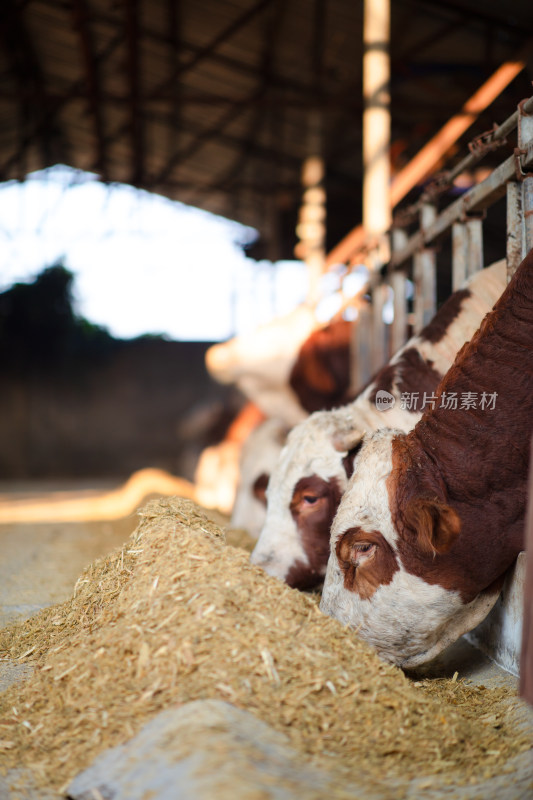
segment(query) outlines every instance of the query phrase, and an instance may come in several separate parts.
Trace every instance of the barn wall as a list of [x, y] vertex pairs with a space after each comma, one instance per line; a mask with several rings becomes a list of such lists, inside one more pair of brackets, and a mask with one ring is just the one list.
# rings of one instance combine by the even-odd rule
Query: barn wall
[[235, 389], [219, 385], [208, 376], [204, 364], [204, 354], [210, 343], [169, 342], [155, 338], [121, 342], [98, 356], [68, 369], [19, 370], [17, 374], [3, 375], [0, 396], [0, 480], [61, 477], [125, 476], [142, 467], [155, 466], [192, 479], [197, 459], [202, 448], [223, 438], [227, 426], [244, 401]]

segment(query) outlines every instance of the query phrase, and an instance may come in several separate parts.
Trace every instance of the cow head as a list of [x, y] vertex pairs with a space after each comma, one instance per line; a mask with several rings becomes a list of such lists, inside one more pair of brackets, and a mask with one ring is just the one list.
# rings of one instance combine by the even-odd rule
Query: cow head
[[303, 408], [295, 392], [289, 385], [289, 377], [302, 345], [317, 327], [317, 321], [313, 310], [305, 305], [301, 305], [286, 315], [275, 319], [246, 334], [212, 346], [207, 350], [205, 362], [209, 374], [220, 383], [235, 383], [242, 393], [262, 410], [266, 416], [282, 420], [289, 426], [296, 424], [307, 417], [307, 413]]
[[352, 478], [341, 501], [331, 532], [331, 552], [322, 594], [321, 609], [357, 631], [360, 636], [376, 648], [383, 659], [407, 668], [415, 667], [432, 659], [464, 633], [475, 627], [489, 612], [497, 598], [501, 587], [501, 579], [476, 586], [471, 579], [466, 592], [463, 572], [469, 565], [459, 563], [461, 552], [457, 545], [461, 537], [461, 518], [446, 502], [441, 486], [418, 481], [414, 491], [405, 492], [405, 481], [399, 482], [397, 464], [394, 458], [394, 443], [405, 441], [405, 435], [398, 430], [382, 429], [366, 437], [357, 457]]
[[282, 448], [286, 441], [288, 429], [281, 421], [274, 419], [267, 419], [256, 427], [249, 435], [243, 445], [239, 463], [239, 482], [230, 521], [232, 527], [245, 529], [253, 538], [257, 539], [264, 523], [266, 516], [266, 491], [270, 475], [276, 464]]
[[316, 412], [292, 430], [268, 483], [266, 520], [251, 558], [252, 563], [259, 565], [268, 573], [299, 589], [309, 589], [318, 586], [323, 580], [329, 555], [330, 530], [332, 521], [352, 470], [355, 449], [362, 440], [362, 432], [353, 430], [350, 414], [343, 410], [326, 412]]

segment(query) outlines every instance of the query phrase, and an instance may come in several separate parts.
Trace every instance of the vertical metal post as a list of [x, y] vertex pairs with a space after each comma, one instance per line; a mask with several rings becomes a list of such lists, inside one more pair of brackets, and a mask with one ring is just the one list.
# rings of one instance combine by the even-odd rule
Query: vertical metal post
[[520, 672], [519, 693], [529, 704], [533, 705], [533, 439], [530, 446], [529, 486], [525, 530], [525, 543], [526, 559], [523, 607], [523, 618], [520, 663]]
[[[525, 173], [522, 182], [522, 227], [523, 231], [522, 242], [522, 257], [533, 248], [533, 175], [530, 173]], [[519, 152], [525, 152], [533, 147], [533, 115], [527, 113], [524, 108], [524, 100], [518, 105], [518, 131], [517, 140]], [[518, 155], [518, 159], [522, 158]]]
[[320, 281], [324, 271], [325, 261], [325, 191], [322, 184], [325, 170], [323, 159], [319, 156], [311, 156], [305, 160], [302, 171], [302, 182], [304, 190], [296, 231], [299, 241], [295, 249], [295, 256], [304, 260], [308, 268], [309, 284], [307, 300], [308, 304], [312, 305], [318, 302], [320, 290]]
[[[406, 288], [407, 276], [405, 270], [393, 270], [390, 276], [390, 282], [393, 292], [394, 315], [391, 327], [390, 336], [390, 355], [392, 355], [403, 346], [407, 338], [407, 305]], [[408, 237], [406, 231], [395, 227], [392, 231], [392, 252], [399, 252], [406, 244]]]
[[472, 218], [461, 222], [454, 223], [452, 227], [452, 290], [455, 291], [462, 286], [467, 278], [484, 267], [482, 219], [478, 218]]
[[525, 252], [528, 253], [533, 247], [533, 176], [527, 176], [523, 182], [523, 212], [525, 232]]
[[483, 241], [483, 237], [482, 218], [478, 217], [474, 217], [467, 220], [465, 224], [467, 231], [467, 246], [468, 250], [467, 261], [467, 278], [484, 268]]
[[511, 181], [506, 185], [507, 208], [506, 212], [507, 218], [506, 250], [507, 270], [507, 280], [509, 281], [521, 262], [524, 256], [524, 248], [523, 235], [524, 231], [523, 216], [523, 208], [522, 185], [516, 181]]
[[467, 233], [465, 224], [461, 222], [457, 222], [452, 224], [452, 291], [455, 291], [463, 285], [466, 279], [467, 273], [467, 254], [468, 250], [467, 243]]
[[392, 273], [391, 278], [391, 285], [393, 292], [394, 314], [390, 335], [390, 355], [396, 353], [403, 345], [407, 339], [407, 281], [406, 272], [398, 270]]
[[382, 367], [386, 361], [385, 338], [385, 324], [383, 320], [383, 310], [387, 297], [387, 287], [384, 283], [375, 286], [372, 292], [372, 306], [373, 310], [372, 319], [372, 374]]
[[305, 261], [308, 271], [308, 284], [307, 303], [312, 306], [318, 302], [320, 295], [320, 282], [325, 269], [326, 195], [324, 186], [325, 162], [322, 156], [322, 121], [318, 111], [314, 110], [309, 113], [307, 149], [310, 155], [303, 161], [301, 177], [303, 192], [296, 233], [299, 240], [294, 251], [296, 257]]
[[[418, 333], [434, 316], [436, 309], [436, 258], [434, 250], [428, 248], [424, 248], [414, 255], [413, 274], [415, 287], [414, 308], [414, 332]], [[420, 226], [423, 231], [433, 222], [436, 216], [436, 208], [431, 204], [423, 204], [420, 213]]]
[[390, 0], [364, 0], [364, 11], [363, 94], [364, 100], [363, 125], [363, 224], [367, 235], [380, 237], [389, 227], [391, 217], [390, 196], [390, 163], [389, 159], [390, 141], [390, 63], [389, 50], [390, 28]]
[[369, 380], [372, 374], [372, 313], [370, 307], [365, 304], [359, 310], [357, 321], [352, 327], [351, 350], [351, 357], [352, 361], [351, 368], [351, 389], [358, 393], [366, 384]]

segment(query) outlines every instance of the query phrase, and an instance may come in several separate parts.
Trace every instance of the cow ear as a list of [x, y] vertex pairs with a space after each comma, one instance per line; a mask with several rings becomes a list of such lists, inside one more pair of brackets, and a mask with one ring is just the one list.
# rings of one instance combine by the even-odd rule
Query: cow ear
[[268, 484], [269, 478], [269, 474], [265, 473], [261, 473], [256, 479], [253, 484], [252, 489], [253, 496], [258, 500], [264, 505], [266, 506], [267, 504], [266, 492]]
[[446, 554], [451, 548], [460, 531], [461, 523], [459, 516], [451, 507], [437, 500], [417, 498], [410, 502], [405, 511], [404, 516], [407, 524], [417, 535], [418, 543], [423, 552], [434, 554]]
[[343, 452], [347, 452], [351, 450], [361, 443], [364, 436], [364, 431], [356, 430], [344, 430], [340, 431], [336, 431], [332, 436], [332, 444], [336, 451]]

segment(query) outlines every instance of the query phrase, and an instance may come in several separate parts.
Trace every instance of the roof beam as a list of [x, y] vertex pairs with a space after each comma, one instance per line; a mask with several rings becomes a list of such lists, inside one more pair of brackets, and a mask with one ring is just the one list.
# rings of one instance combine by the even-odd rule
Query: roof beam
[[73, 4], [72, 10], [74, 21], [74, 25], [78, 32], [80, 39], [82, 61], [87, 83], [87, 89], [89, 109], [94, 128], [96, 155], [96, 169], [105, 181], [109, 179], [103, 115], [103, 98], [98, 66], [95, 56], [95, 48], [90, 23], [86, 0], [72, 0]]
[[[164, 91], [172, 89], [179, 76], [196, 66], [203, 59], [211, 56], [218, 47], [273, 2], [273, 0], [259, 0], [254, 6], [243, 14], [207, 45], [199, 50], [194, 57], [185, 63], [179, 64], [173, 71], [171, 76], [162, 81], [150, 96], [143, 98], [145, 102]], [[204, 130], [193, 143], [183, 150], [174, 154], [169, 160], [164, 169], [155, 177], [147, 181], [135, 181], [135, 185], [142, 185], [155, 186], [165, 179], [166, 173], [176, 167], [178, 163], [191, 156], [205, 143], [211, 140], [222, 130], [230, 124], [238, 113], [242, 113], [250, 103], [256, 102], [256, 98], [264, 94], [263, 92], [254, 92], [251, 96], [230, 105], [228, 111], [217, 121], [216, 125]], [[121, 126], [115, 133], [112, 140], [116, 142], [126, 131], [128, 126]], [[135, 2], [139, 0], [127, 0], [128, 5]]]
[[125, 20], [128, 74], [130, 102], [130, 120], [129, 125], [132, 144], [131, 184], [139, 187], [143, 184], [145, 168], [144, 159], [144, 137], [141, 98], [140, 75], [139, 17], [139, 0], [125, 0]]
[[[258, 75], [259, 71], [249, 64], [242, 62], [235, 58], [219, 52], [214, 51], [201, 55], [205, 49], [183, 40], [179, 44], [181, 52], [193, 55], [188, 62], [184, 62], [184, 68], [187, 70], [194, 66], [206, 56], [217, 63], [248, 77]], [[145, 40], [164, 47], [172, 46], [175, 39], [172, 34], [172, 29], [169, 25], [170, 34], [163, 34], [150, 28], [148, 21], [143, 21], [142, 35]], [[272, 84], [290, 89], [300, 94], [306, 92], [312, 93], [312, 86], [291, 78], [280, 76], [272, 75]], [[117, 21], [115, 17], [105, 13], [99, 13], [95, 11], [91, 16], [91, 20], [96, 24], [107, 25], [113, 29], [117, 30]], [[157, 88], [151, 94], [149, 100], [168, 97], [173, 88], [174, 76], [177, 72], [171, 72], [168, 77], [169, 87]], [[176, 64], [174, 68], [177, 71], [182, 68]], [[173, 0], [168, 0], [169, 5], [173, 6]]]
[[[202, 187], [198, 187], [198, 193], [194, 191], [187, 197], [187, 202], [194, 205], [196, 196], [203, 196], [222, 191], [229, 191], [238, 177], [242, 177], [252, 153], [253, 144], [258, 140], [258, 135], [265, 116], [265, 104], [267, 115], [270, 109], [262, 100], [266, 100], [268, 91], [270, 87], [276, 50], [276, 42], [280, 41], [280, 32], [287, 6], [284, 0], [277, 0], [276, 14], [267, 22], [264, 35], [264, 44], [261, 62], [260, 78], [258, 82], [258, 92], [259, 102], [255, 102], [255, 112], [251, 117], [247, 138], [243, 140], [240, 151], [233, 163], [227, 170], [214, 181]], [[279, 162], [279, 155], [274, 158], [276, 167]], [[270, 169], [268, 179], [272, 178]], [[279, 109], [279, 103], [275, 105]]]
[[[169, 49], [170, 73], [173, 74], [180, 67], [182, 50], [182, 0], [167, 0], [167, 13], [169, 33]], [[174, 81], [171, 90], [171, 109], [169, 115], [170, 131], [169, 152], [174, 152], [177, 148], [181, 126], [183, 103], [183, 85], [178, 81]]]
[[[39, 142], [44, 163], [49, 164], [52, 158], [53, 147], [56, 136], [52, 120], [47, 113], [47, 101], [45, 91], [45, 82], [40, 63], [23, 19], [23, 8], [13, 0], [3, 0], [0, 19], [0, 35], [3, 39], [5, 49], [9, 54], [10, 61], [20, 89], [25, 91], [30, 85], [32, 98], [25, 103], [22, 114], [22, 127], [25, 131], [33, 127], [39, 127], [41, 131]], [[35, 141], [35, 137], [24, 135], [16, 153], [10, 159], [12, 163], [22, 163], [27, 150]]]
[[[48, 102], [45, 110], [26, 135], [22, 137], [20, 151], [24, 151], [37, 139], [44, 135], [53, 122], [59, 111], [73, 99], [77, 99], [83, 91], [85, 86], [85, 77], [74, 82], [67, 93], [54, 99], [54, 103]], [[110, 41], [105, 49], [96, 59], [96, 64], [103, 64], [111, 56], [114, 51], [122, 42], [122, 36], [120, 32]], [[4, 180], [8, 177], [13, 166], [20, 161], [19, 153], [17, 152], [0, 165], [0, 180]], [[48, 165], [48, 159], [43, 162]], [[44, 91], [43, 96], [48, 97]]]
[[191, 144], [174, 154], [168, 161], [164, 168], [148, 182], [150, 186], [155, 186], [165, 181], [171, 172], [181, 163], [190, 158], [203, 146], [208, 142], [221, 135], [228, 126], [235, 120], [237, 116], [247, 111], [266, 91], [266, 87], [262, 86], [249, 97], [236, 103], [232, 103], [224, 114], [213, 125], [208, 128], [203, 130]]
[[211, 57], [220, 45], [232, 37], [235, 33], [246, 25], [255, 17], [271, 4], [272, 0], [258, 0], [252, 8], [248, 9], [207, 45], [199, 49], [189, 61], [179, 64], [170, 76], [167, 78], [156, 88], [155, 93], [163, 91], [171, 86], [181, 75], [195, 67], [199, 63], [206, 58]]
[[480, 23], [484, 25], [488, 23], [496, 28], [519, 36], [522, 40], [525, 32], [533, 33], [533, 25], [525, 27], [517, 22], [513, 22], [512, 15], [508, 14], [498, 15], [487, 12], [484, 8], [482, 4], [475, 4], [475, 8], [467, 8], [456, 0], [441, 0], [437, 3], [432, 0], [407, 0], [419, 6], [422, 5], [429, 14], [442, 16], [442, 12], [447, 13], [452, 13], [463, 19]]

